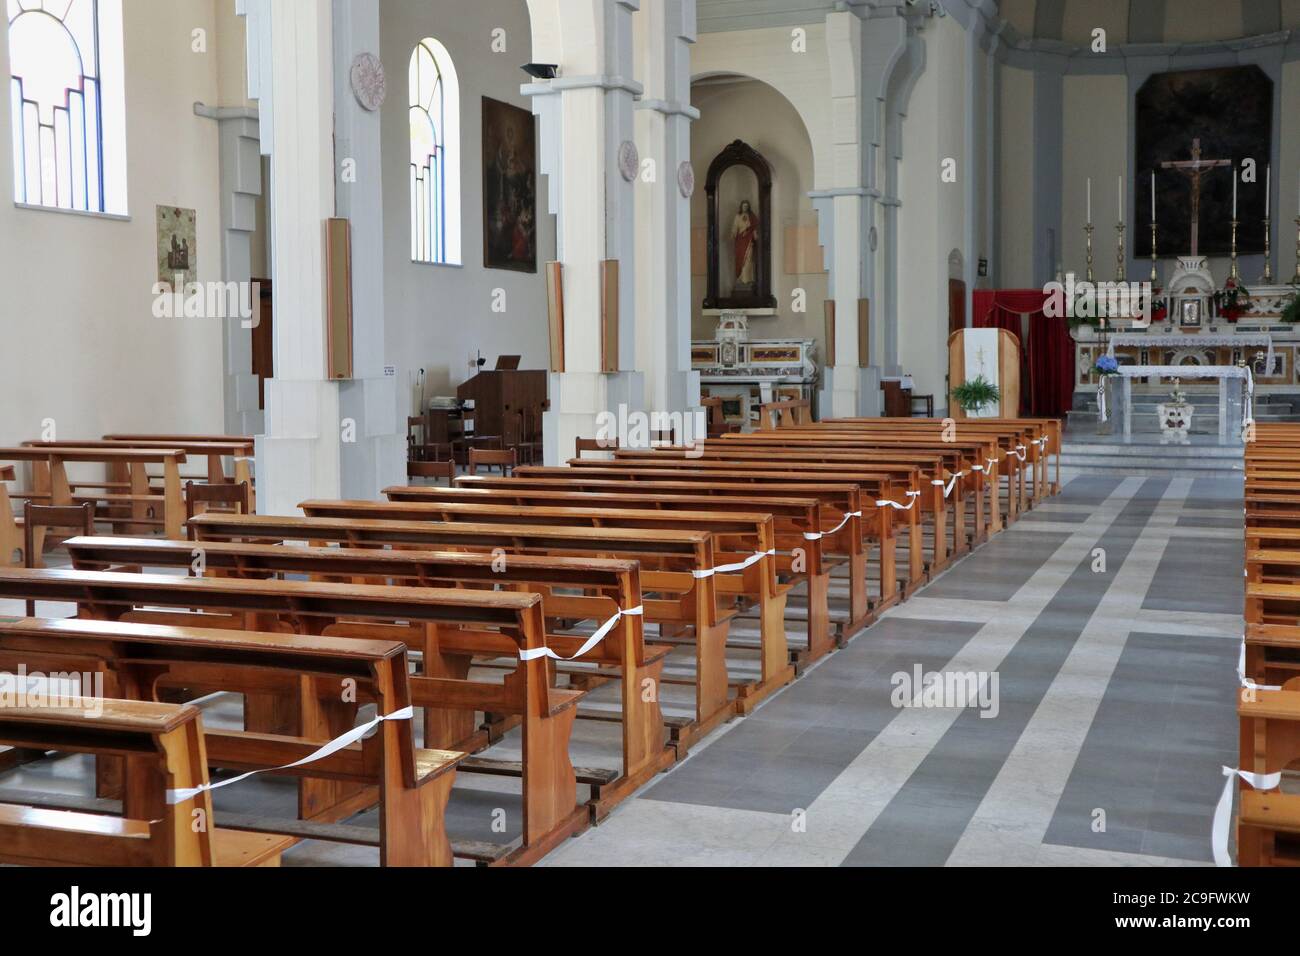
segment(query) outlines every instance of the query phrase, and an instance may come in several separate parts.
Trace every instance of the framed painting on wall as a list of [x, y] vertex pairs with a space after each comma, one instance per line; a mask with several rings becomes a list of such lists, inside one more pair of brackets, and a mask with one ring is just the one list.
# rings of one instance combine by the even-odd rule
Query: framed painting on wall
[[535, 121], [532, 112], [488, 97], [482, 97], [484, 235], [484, 267], [529, 272], [537, 272], [536, 148]]
[[196, 210], [167, 206], [156, 206], [156, 215], [158, 283], [171, 287], [177, 292], [182, 291], [184, 286], [195, 281], [197, 276]]

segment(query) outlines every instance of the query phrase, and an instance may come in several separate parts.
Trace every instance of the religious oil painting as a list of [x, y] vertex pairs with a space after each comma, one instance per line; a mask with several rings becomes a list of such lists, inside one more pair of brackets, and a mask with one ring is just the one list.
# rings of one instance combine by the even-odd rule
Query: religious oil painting
[[157, 273], [159, 282], [169, 286], [184, 285], [197, 280], [196, 210], [169, 206], [156, 206], [157, 229]]
[[530, 111], [487, 97], [483, 97], [482, 136], [483, 140], [484, 252], [484, 267], [529, 272], [537, 272], [537, 228], [535, 119]]
[[1155, 176], [1157, 251], [1161, 256], [1190, 255], [1194, 205], [1199, 223], [1197, 255], [1225, 256], [1230, 253], [1233, 212], [1233, 168], [1242, 177], [1244, 160], [1254, 159], [1254, 181], [1237, 181], [1238, 254], [1262, 253], [1266, 182], [1272, 135], [1273, 81], [1256, 65], [1152, 74], [1136, 94], [1135, 175], [1135, 256], [1146, 257], [1152, 252], [1150, 236], [1152, 172]]

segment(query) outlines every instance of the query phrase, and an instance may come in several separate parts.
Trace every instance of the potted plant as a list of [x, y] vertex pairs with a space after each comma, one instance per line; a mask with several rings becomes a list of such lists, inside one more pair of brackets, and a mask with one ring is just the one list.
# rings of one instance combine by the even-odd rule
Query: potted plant
[[1294, 323], [1300, 321], [1300, 289], [1291, 295], [1286, 305], [1280, 314], [1280, 321], [1288, 323]]
[[950, 396], [969, 417], [978, 417], [984, 407], [1000, 402], [1000, 390], [981, 375], [950, 390]]
[[1108, 354], [1102, 354], [1095, 362], [1093, 369], [1098, 378], [1097, 395], [1097, 406], [1098, 414], [1096, 428], [1098, 434], [1111, 434], [1113, 430], [1113, 417], [1114, 403], [1110, 394], [1110, 380], [1117, 375], [1119, 366], [1116, 358]]

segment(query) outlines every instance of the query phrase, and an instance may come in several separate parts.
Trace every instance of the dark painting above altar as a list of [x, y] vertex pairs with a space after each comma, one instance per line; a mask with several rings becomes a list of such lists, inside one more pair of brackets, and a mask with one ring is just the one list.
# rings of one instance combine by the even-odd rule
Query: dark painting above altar
[[[1152, 177], [1155, 171], [1157, 250], [1161, 256], [1186, 255], [1190, 250], [1193, 181], [1188, 168], [1194, 139], [1199, 139], [1201, 166], [1199, 173], [1199, 255], [1226, 256], [1230, 253], [1233, 212], [1233, 169], [1240, 173], [1243, 159], [1256, 160], [1256, 182], [1238, 182], [1237, 219], [1243, 224], [1260, 224], [1265, 216], [1265, 170], [1270, 161], [1273, 82], [1258, 66], [1247, 66], [1154, 74], [1136, 93], [1135, 183], [1136, 223], [1150, 222]], [[1238, 231], [1237, 254], [1263, 253], [1263, 227], [1241, 226]], [[1140, 258], [1151, 255], [1150, 230], [1136, 228], [1135, 255]]]

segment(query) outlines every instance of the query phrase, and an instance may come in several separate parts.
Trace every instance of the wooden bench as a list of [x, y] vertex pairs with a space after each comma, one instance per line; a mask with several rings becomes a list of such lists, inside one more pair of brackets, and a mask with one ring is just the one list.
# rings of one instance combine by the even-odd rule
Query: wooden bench
[[[1300, 680], [1293, 679], [1280, 690], [1253, 689], [1239, 694], [1241, 769], [1258, 774], [1273, 774], [1295, 766], [1300, 759]], [[1243, 780], [1238, 780], [1240, 803], [1238, 823], [1238, 862], [1240, 866], [1300, 866], [1300, 795], [1284, 793], [1278, 789], [1256, 790]]]
[[[829, 567], [823, 559], [823, 534], [820, 503], [814, 498], [765, 496], [727, 497], [704, 495], [658, 495], [651, 492], [631, 493], [598, 493], [552, 488], [541, 491], [515, 485], [508, 478], [491, 487], [474, 484], [478, 476], [470, 476], [465, 484], [450, 489], [417, 487], [391, 487], [383, 490], [391, 502], [428, 503], [507, 503], [516, 507], [573, 507], [605, 509], [617, 514], [626, 509], [683, 512], [772, 514], [776, 555], [773, 562], [781, 579], [791, 581], [805, 580], [808, 585], [808, 616], [805, 648], [791, 651], [793, 661], [802, 666], [827, 653], [833, 646], [829, 606]], [[849, 622], [850, 634], [866, 626], [867, 610], [863, 607], [864, 619]]]
[[[505, 862], [531, 863], [589, 823], [590, 810], [577, 804], [576, 780], [567, 745], [581, 692], [551, 688], [545, 657], [523, 658], [546, 647], [540, 595], [536, 594], [209, 577], [200, 578], [70, 570], [0, 569], [0, 597], [74, 603], [81, 618], [249, 630], [399, 640], [423, 652], [423, 674], [410, 678], [412, 703], [425, 709], [425, 747], [457, 751], [465, 711], [516, 714], [523, 722], [522, 790], [523, 794], [523, 836], [521, 845], [504, 858]], [[246, 729], [266, 733], [297, 733], [308, 700], [286, 701], [282, 693], [263, 693], [255, 689], [244, 696]], [[299, 783], [301, 818], [333, 822], [366, 808], [374, 801], [363, 792], [354, 799], [338, 800], [336, 791], [306, 778]], [[479, 652], [492, 640], [498, 653], [514, 651], [522, 660], [502, 684], [460, 679], [456, 659]], [[352, 727], [355, 706], [337, 700], [315, 703], [321, 739], [332, 739]], [[461, 771], [500, 775], [501, 767], [482, 759], [461, 764]]]
[[15, 513], [6, 482], [16, 481], [16, 471], [13, 465], [0, 465], [0, 567], [17, 566], [22, 564], [23, 535]]
[[[290, 735], [204, 729], [208, 765], [230, 769], [268, 771], [350, 785], [339, 797], [372, 787], [381, 810], [379, 833], [357, 827], [263, 820], [243, 815], [223, 815], [223, 823], [241, 830], [271, 831], [296, 839], [315, 838], [377, 846], [384, 866], [451, 866], [452, 854], [443, 819], [456, 768], [464, 753], [417, 749], [410, 719], [380, 722], [375, 733], [321, 761], [281, 771], [321, 747], [325, 728], [310, 720], [317, 702], [339, 699], [343, 687], [353, 687], [357, 704], [372, 703], [382, 715], [396, 714], [411, 706], [406, 647], [399, 642], [216, 630], [77, 619], [45, 620], [0, 621], [0, 667], [13, 668], [19, 664], [48, 673], [103, 673], [115, 696], [150, 702], [161, 688], [175, 687], [205, 694], [254, 687], [310, 702], [297, 733]], [[23, 794], [38, 807], [52, 799], [40, 794]], [[316, 684], [315, 693], [306, 693], [306, 682]]]
[[374, 519], [346, 519], [205, 514], [197, 517], [189, 527], [196, 541], [299, 542], [342, 545], [353, 548], [402, 547], [423, 550], [462, 550], [489, 553], [611, 557], [638, 560], [641, 564], [641, 587], [646, 594], [664, 593], [663, 597], [649, 597], [643, 601], [646, 622], [693, 628], [695, 661], [695, 720], [669, 726], [679, 756], [704, 735], [745, 708], [744, 698], [753, 682], [737, 682], [735, 700], [729, 699], [725, 647], [729, 624], [737, 611], [722, 605], [716, 574], [694, 575], [716, 567], [712, 534], [702, 531], [604, 528], [548, 527], [525, 525], [385, 521]]
[[[522, 467], [516, 474], [521, 477], [553, 477], [557, 475], [572, 475], [575, 482], [582, 482], [586, 477], [638, 481], [690, 481], [700, 485], [741, 482], [750, 483], [756, 487], [805, 481], [855, 484], [860, 488], [866, 502], [892, 500], [902, 509], [899, 517], [891, 516], [891, 529], [894, 521], [904, 522], [908, 530], [908, 570], [900, 580], [904, 596], [925, 582], [925, 565], [919, 513], [915, 506], [908, 507], [913, 493], [909, 489], [920, 484], [913, 468], [909, 476], [862, 472], [837, 466], [812, 463], [797, 467], [775, 462], [682, 461], [661, 458], [612, 462], [572, 461], [569, 468]], [[892, 549], [898, 542], [891, 530], [890, 537], [881, 541], [882, 567], [893, 560]], [[865, 526], [874, 532], [876, 525], [868, 519]]]
[[[516, 555], [504, 562], [489, 554], [381, 549], [286, 547], [279, 545], [208, 541], [201, 544], [205, 574], [264, 579], [287, 574], [307, 574], [313, 579], [421, 586], [522, 589], [542, 594], [545, 619], [593, 620], [598, 626], [621, 610], [643, 605], [638, 563], [605, 559]], [[590, 785], [593, 820], [604, 818], [615, 805], [675, 760], [676, 749], [665, 745], [665, 727], [657, 693], [667, 647], [646, 645], [641, 615], [622, 615], [605, 640], [582, 655], [580, 665], [555, 664], [575, 689], [590, 690], [613, 670], [621, 685], [622, 774], [609, 780], [597, 771], [577, 769], [578, 781]], [[189, 569], [195, 560], [193, 544], [153, 539], [82, 537], [65, 542], [75, 569], [102, 570], [123, 567]], [[478, 733], [468, 721], [461, 729], [457, 747], [475, 750], [494, 744], [518, 719], [517, 715], [486, 724]], [[586, 638], [547, 631], [546, 646], [567, 659], [582, 651]], [[467, 678], [471, 657], [461, 658], [457, 673]], [[497, 640], [486, 645], [482, 655], [492, 657]], [[602, 718], [579, 711], [578, 717]]]
[[[12, 497], [29, 499], [59, 507], [90, 501], [99, 505], [131, 507], [131, 516], [125, 519], [111, 514], [97, 516], [117, 524], [140, 525], [159, 525], [168, 538], [182, 539], [185, 516], [179, 466], [186, 461], [186, 453], [178, 449], [143, 449], [112, 445], [99, 447], [68, 447], [42, 448], [36, 447], [0, 448], [0, 461], [33, 463], [33, 487], [29, 491], [13, 493]], [[99, 463], [107, 467], [118, 466], [129, 467], [129, 493], [108, 492], [90, 495], [74, 495], [66, 470], [67, 463]], [[161, 495], [152, 491], [144, 465], [161, 463], [163, 470], [163, 487]]]
[[[738, 510], [763, 510], [749, 507], [746, 502], [770, 501], [772, 497], [816, 502], [820, 512], [818, 526], [811, 531], [822, 536], [819, 540], [823, 568], [847, 562], [850, 567], [849, 586], [850, 620], [844, 631], [850, 635], [871, 622], [875, 615], [898, 600], [897, 578], [892, 567], [882, 580], [875, 598], [867, 596], [866, 545], [892, 539], [892, 508], [876, 509], [873, 501], [864, 514], [862, 488], [855, 483], [835, 483], [793, 479], [785, 483], [775, 482], [758, 487], [752, 482], [651, 480], [635, 480], [600, 476], [595, 473], [563, 468], [533, 468], [527, 477], [517, 475], [507, 479], [484, 476], [458, 478], [454, 487], [470, 490], [497, 489], [531, 495], [535, 492], [580, 493], [602, 497], [625, 496], [632, 500], [653, 500], [658, 508], [671, 498], [682, 498], [686, 510], [707, 510], [730, 498]], [[869, 527], [867, 519], [874, 510], [877, 516]], [[881, 549], [892, 560], [892, 547]]]
[[[776, 539], [773, 516], [769, 514], [619, 508], [615, 509], [568, 507], [521, 507], [505, 504], [424, 501], [418, 502], [390, 502], [308, 500], [298, 505], [307, 517], [378, 519], [382, 520], [525, 524], [541, 527], [577, 527], [706, 531], [715, 537], [714, 558], [718, 565], [750, 563], [736, 573], [719, 575], [716, 584], [719, 596], [752, 601], [758, 607], [761, 635], [759, 681], [749, 683], [738, 701], [742, 714], [794, 678], [785, 626], [785, 604], [791, 585], [778, 582], [775, 557]], [[829, 619], [824, 596], [814, 622], [819, 646], [830, 638]]]
[[124, 761], [127, 786], [122, 816], [114, 817], [0, 802], [0, 862], [19, 865], [120, 867], [157, 866], [279, 866], [281, 851], [293, 842], [282, 835], [245, 833], [216, 827], [208, 792], [172, 802], [168, 791], [196, 789], [208, 783], [204, 740], [197, 708], [149, 702], [102, 699], [85, 703], [92, 706], [19, 707], [0, 702], [0, 742], [24, 748], [119, 757]]

